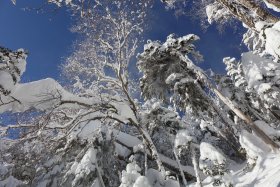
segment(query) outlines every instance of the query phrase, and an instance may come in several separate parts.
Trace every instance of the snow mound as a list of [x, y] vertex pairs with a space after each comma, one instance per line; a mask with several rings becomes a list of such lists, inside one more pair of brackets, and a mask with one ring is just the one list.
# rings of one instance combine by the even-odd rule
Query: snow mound
[[232, 180], [234, 184], [234, 186], [239, 187], [249, 186], [260, 187], [278, 187], [280, 184], [280, 159], [279, 154], [266, 154], [264, 158], [260, 159], [257, 160], [254, 167], [252, 171], [250, 172], [245, 173], [243, 170], [239, 170], [233, 173]]
[[280, 79], [280, 64], [277, 63], [267, 58], [261, 57], [252, 53], [253, 52], [246, 52], [248, 53], [243, 53], [242, 58], [242, 63], [243, 69], [245, 76], [245, 78], [248, 84], [248, 88], [256, 91], [256, 92], [260, 97], [263, 100], [274, 105], [278, 104], [279, 96], [279, 91], [278, 86]]
[[226, 159], [224, 155], [213, 146], [211, 144], [204, 142], [203, 141], [200, 145], [200, 166], [201, 166], [205, 165], [203, 163], [208, 160], [213, 162], [217, 164], [224, 164], [226, 161]]
[[265, 29], [266, 41], [265, 48], [267, 53], [268, 53], [274, 56], [276, 60], [276, 61], [280, 60], [280, 21], [276, 23], [270, 28]]
[[241, 134], [240, 137], [240, 143], [243, 148], [245, 148], [246, 151], [249, 158], [256, 159], [259, 157], [264, 157], [266, 153], [270, 152], [270, 150], [268, 146], [260, 139], [256, 136], [244, 130]]

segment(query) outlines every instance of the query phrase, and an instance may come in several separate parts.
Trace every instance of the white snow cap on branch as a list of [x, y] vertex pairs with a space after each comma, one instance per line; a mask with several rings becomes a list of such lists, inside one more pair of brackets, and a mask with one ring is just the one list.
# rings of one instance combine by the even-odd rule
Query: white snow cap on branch
[[277, 12], [280, 12], [280, 9], [274, 5], [270, 3], [265, 0], [264, 1], [267, 7]]
[[243, 39], [244, 44], [252, 51], [257, 54], [261, 56], [269, 55], [273, 56], [273, 57], [276, 62], [280, 60], [280, 21], [279, 21], [274, 24], [269, 23], [262, 21], [260, 21], [255, 23], [255, 30], [250, 29], [244, 34]]
[[270, 28], [265, 29], [264, 34], [265, 32], [266, 39], [266, 43], [265, 48], [267, 53], [272, 54], [270, 55], [274, 56], [276, 61], [280, 60], [280, 21], [276, 23]]
[[0, 95], [4, 95], [6, 96], [8, 95], [12, 92], [16, 85], [20, 80], [21, 75], [25, 72], [26, 66], [26, 62], [27, 54], [23, 49], [19, 49], [16, 51], [12, 51], [8, 49], [1, 47], [0, 48]]
[[251, 89], [255, 90], [260, 97], [262, 99], [274, 105], [280, 104], [279, 103], [279, 94], [280, 96], [278, 85], [279, 85], [280, 77], [280, 65], [277, 63], [272, 61], [272, 60], [256, 55], [251, 52], [246, 52], [248, 53], [243, 53], [242, 58], [242, 63], [243, 69], [245, 76], [245, 78], [248, 84], [248, 88]]
[[209, 24], [212, 24], [214, 22], [219, 22], [221, 20], [226, 18], [230, 16], [230, 12], [225, 8], [218, 3], [216, 2], [213, 3], [206, 6], [206, 13], [208, 20]]

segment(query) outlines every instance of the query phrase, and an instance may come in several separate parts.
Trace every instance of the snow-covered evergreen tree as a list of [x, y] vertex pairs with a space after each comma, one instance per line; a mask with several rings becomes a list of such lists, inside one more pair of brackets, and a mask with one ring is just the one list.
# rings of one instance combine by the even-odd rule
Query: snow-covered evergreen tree
[[[279, 34], [279, 19], [266, 10], [265, 6], [276, 11], [279, 6], [275, 0], [257, 1], [229, 0], [202, 1], [162, 0], [170, 8], [178, 8], [175, 13], [179, 16], [188, 5], [194, 6], [203, 5], [209, 23], [225, 24], [234, 19], [241, 21], [248, 30], [244, 37], [244, 42], [252, 52], [244, 53], [240, 62], [233, 58], [224, 58], [227, 74], [209, 78], [195, 62], [203, 59], [193, 43], [200, 38], [193, 34], [177, 38], [173, 34], [168, 37], [166, 42], [150, 41], [144, 46], [144, 51], [138, 55], [138, 67], [143, 74], [140, 83], [144, 103], [133, 92], [139, 88], [134, 85], [133, 76], [129, 70], [145, 29], [148, 11], [154, 1], [115, 0], [93, 1], [53, 0], [48, 2], [61, 6], [69, 6], [72, 11], [81, 13], [78, 23], [71, 29], [82, 36], [74, 46], [74, 52], [67, 59], [62, 68], [68, 84], [66, 89], [51, 78], [27, 83], [20, 83], [20, 77], [25, 69], [26, 54], [22, 49], [14, 52], [0, 47], [0, 94], [1, 100], [0, 111], [20, 112], [34, 110], [39, 113], [30, 114], [32, 120], [9, 125], [1, 126], [0, 157], [0, 186], [88, 186], [155, 187], [204, 186], [224, 186], [256, 184], [255, 179], [260, 179], [259, 185], [277, 186], [279, 182], [273, 179], [279, 177], [279, 156], [270, 150], [279, 151], [279, 96], [279, 67], [276, 62], [279, 58], [278, 40]], [[12, 129], [18, 129], [20, 134], [15, 140], [5, 135]]]

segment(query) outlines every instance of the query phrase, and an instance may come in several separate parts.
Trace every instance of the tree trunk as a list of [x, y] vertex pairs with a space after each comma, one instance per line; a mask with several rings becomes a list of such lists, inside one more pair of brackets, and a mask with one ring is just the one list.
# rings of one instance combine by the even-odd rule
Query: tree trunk
[[260, 19], [264, 21], [272, 23], [277, 23], [275, 22], [279, 21], [279, 18], [273, 15], [264, 9], [258, 4], [255, 1], [251, 0], [238, 0], [240, 4], [244, 5], [246, 7], [257, 14]]
[[177, 155], [178, 152], [176, 148], [175, 147], [173, 151], [174, 151], [175, 158], [178, 165], [179, 170], [183, 181], [184, 186], [187, 187], [187, 182], [185, 178], [184, 171], [183, 173], [182, 167], [180, 161], [178, 157], [178, 153]]
[[214, 126], [216, 128], [217, 132], [220, 136], [220, 137], [226, 141], [236, 153], [238, 156], [239, 154], [239, 150], [240, 146], [238, 138], [235, 137], [234, 132], [233, 126], [235, 125], [226, 115], [226, 113], [219, 108], [208, 96], [202, 88], [198, 85], [197, 87], [199, 92], [203, 95], [204, 99], [209, 103], [209, 107], [212, 107], [221, 120], [225, 125], [227, 130], [219, 129]]
[[96, 159], [95, 164], [98, 176], [98, 179], [100, 183], [101, 187], [105, 187], [105, 186], [101, 173], [100, 168], [99, 168], [97, 160]]
[[280, 9], [280, 1], [278, 0], [267, 0], [265, 1], [271, 4]]
[[257, 135], [259, 137], [267, 144], [270, 146], [273, 151], [279, 150], [280, 146], [277, 144], [272, 140], [254, 123], [250, 117], [246, 115], [239, 109], [235, 106], [234, 105], [229, 99], [222, 95], [220, 91], [219, 91], [211, 85], [209, 85], [216, 95], [232, 110], [236, 115], [247, 123]]
[[234, 17], [235, 17], [246, 25], [252, 29], [256, 28], [255, 27], [255, 24], [253, 18], [247, 13], [249, 12], [244, 13], [246, 12], [240, 11], [240, 9], [235, 5], [237, 4], [232, 3], [227, 0], [218, 0], [216, 1], [220, 3], [224, 6], [228, 8], [228, 9]]
[[196, 149], [195, 147], [191, 145], [190, 147], [192, 156], [192, 162], [194, 167], [197, 183], [196, 181], [196, 186], [198, 187], [202, 187], [202, 184], [201, 179], [199, 175], [199, 171], [198, 173], [199, 169], [197, 159]]
[[185, 57], [185, 55], [180, 52], [179, 52], [175, 55], [177, 55], [179, 59], [192, 69], [193, 73], [196, 74], [198, 80], [199, 80], [207, 87], [215, 93], [219, 99], [230, 108], [237, 116], [243, 120], [249, 125], [259, 138], [261, 138], [264, 142], [270, 146], [273, 151], [279, 151], [280, 147], [280, 146], [270, 139], [271, 138], [264, 133], [253, 121], [250, 117], [245, 114], [239, 109], [227, 98], [218, 90], [214, 87], [212, 83], [208, 80], [207, 76], [203, 73], [203, 71], [198, 68], [193, 68], [195, 65]]
[[157, 164], [159, 170], [164, 177], [165, 177], [166, 173], [165, 169], [161, 160], [158, 152], [155, 145], [154, 144], [149, 134], [146, 130], [139, 126], [141, 125], [137, 124], [135, 124], [131, 119], [131, 121], [137, 129], [142, 136], [144, 140], [144, 142], [148, 145], [146, 145], [149, 150], [150, 148], [151, 154], [151, 155], [155, 160]]

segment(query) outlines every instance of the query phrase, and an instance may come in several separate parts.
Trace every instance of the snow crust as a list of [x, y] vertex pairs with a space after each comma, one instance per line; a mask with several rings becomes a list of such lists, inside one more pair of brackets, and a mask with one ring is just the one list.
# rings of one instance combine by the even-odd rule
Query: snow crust
[[[68, 101], [70, 102], [60, 107], [65, 107], [70, 106], [73, 108], [80, 108], [76, 103], [78, 102], [86, 104], [93, 104], [98, 103], [99, 100], [97, 98], [89, 99], [80, 97], [69, 92], [62, 87], [58, 82], [51, 78], [44, 79], [27, 83], [21, 83], [17, 84], [11, 93], [7, 96], [2, 96], [2, 100], [5, 104], [0, 106], [0, 113], [7, 111], [16, 112], [22, 112], [27, 110], [31, 108], [35, 108], [39, 110], [44, 110], [52, 108], [61, 104], [61, 101]], [[120, 111], [124, 112], [123, 110]]]

